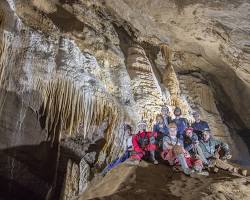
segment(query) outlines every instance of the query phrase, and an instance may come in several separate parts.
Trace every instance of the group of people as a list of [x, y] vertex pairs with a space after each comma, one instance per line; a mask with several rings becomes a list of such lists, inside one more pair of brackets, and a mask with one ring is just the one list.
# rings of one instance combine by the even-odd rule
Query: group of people
[[[133, 136], [131, 126], [126, 125], [125, 130], [128, 135], [126, 143], [127, 149], [123, 155], [112, 162], [103, 170], [102, 174], [106, 174], [111, 169], [120, 163], [125, 161], [129, 164], [139, 164], [140, 160], [143, 159], [149, 160], [157, 165], [160, 159], [168, 161], [169, 165], [174, 166], [174, 170], [179, 170], [188, 175], [196, 172], [197, 174], [208, 175], [208, 171], [204, 171], [205, 168], [212, 169], [217, 172], [219, 168], [237, 173], [239, 169], [234, 167], [225, 161], [231, 158], [230, 150], [228, 144], [214, 138], [210, 130], [208, 123], [200, 119], [200, 112], [194, 112], [193, 115], [195, 122], [190, 125], [187, 119], [182, 116], [181, 110], [178, 106], [174, 110], [174, 119], [171, 118], [169, 110], [167, 106], [163, 106], [161, 110], [161, 114], [158, 114], [156, 118], [156, 123], [153, 127], [153, 131], [147, 131], [147, 122], [142, 120], [138, 124], [139, 132]], [[247, 171], [241, 170], [241, 175], [246, 175]]]

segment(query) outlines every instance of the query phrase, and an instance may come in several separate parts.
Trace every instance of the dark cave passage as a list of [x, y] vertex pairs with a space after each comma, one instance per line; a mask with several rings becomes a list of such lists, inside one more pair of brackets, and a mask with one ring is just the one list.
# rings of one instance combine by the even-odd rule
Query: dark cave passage
[[214, 77], [210, 77], [210, 83], [211, 83], [214, 90], [215, 100], [216, 98], [216, 104], [224, 123], [228, 128], [232, 139], [234, 143], [234, 145], [232, 149], [232, 151], [234, 150], [240, 152], [240, 153], [233, 157], [232, 161], [243, 166], [250, 166], [250, 129], [248, 129], [235, 110], [229, 96], [228, 97], [220, 84]]

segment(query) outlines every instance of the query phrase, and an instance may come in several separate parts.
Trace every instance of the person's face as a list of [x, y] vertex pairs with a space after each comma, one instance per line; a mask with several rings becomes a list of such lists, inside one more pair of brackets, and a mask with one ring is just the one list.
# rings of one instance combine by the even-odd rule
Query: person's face
[[131, 136], [132, 134], [132, 130], [131, 129], [127, 129], [126, 131], [127, 135]]
[[163, 115], [168, 115], [169, 113], [168, 109], [164, 108], [161, 110], [162, 115], [165, 116]]
[[204, 141], [208, 141], [210, 137], [210, 133], [206, 131], [206, 132], [203, 133], [203, 139]]
[[177, 129], [175, 128], [169, 128], [169, 132], [170, 136], [176, 136], [177, 134]]
[[200, 115], [199, 114], [195, 114], [194, 117], [195, 121], [199, 121], [200, 119]]
[[186, 133], [186, 134], [188, 137], [192, 137], [192, 131], [191, 130], [187, 130]]
[[163, 121], [162, 117], [157, 117], [157, 121], [160, 125], [161, 123], [162, 125]]
[[146, 124], [140, 124], [138, 127], [140, 131], [142, 131], [146, 130], [147, 126]]
[[181, 114], [181, 112], [180, 111], [176, 111], [174, 112], [175, 116], [180, 116]]

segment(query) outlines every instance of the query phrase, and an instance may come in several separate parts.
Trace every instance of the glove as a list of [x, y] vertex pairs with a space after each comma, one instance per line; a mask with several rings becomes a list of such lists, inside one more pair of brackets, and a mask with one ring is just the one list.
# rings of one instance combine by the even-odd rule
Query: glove
[[232, 156], [229, 152], [227, 153], [220, 159], [225, 160], [229, 160], [233, 157]]
[[199, 145], [199, 141], [195, 141], [193, 144], [195, 148], [196, 147]]

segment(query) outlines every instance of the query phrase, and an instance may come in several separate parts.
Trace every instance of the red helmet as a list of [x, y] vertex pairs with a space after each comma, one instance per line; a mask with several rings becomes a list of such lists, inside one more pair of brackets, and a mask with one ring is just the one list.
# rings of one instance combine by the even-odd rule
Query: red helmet
[[185, 129], [185, 132], [189, 131], [187, 130], [193, 131], [193, 128], [191, 127], [189, 127]]

